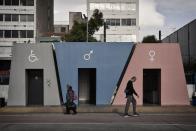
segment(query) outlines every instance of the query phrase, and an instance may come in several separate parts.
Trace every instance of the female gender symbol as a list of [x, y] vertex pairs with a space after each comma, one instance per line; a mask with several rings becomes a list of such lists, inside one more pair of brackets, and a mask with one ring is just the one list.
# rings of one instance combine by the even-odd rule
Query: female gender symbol
[[154, 58], [156, 54], [154, 50], [151, 50], [149, 51], [150, 61], [154, 61], [156, 59]]

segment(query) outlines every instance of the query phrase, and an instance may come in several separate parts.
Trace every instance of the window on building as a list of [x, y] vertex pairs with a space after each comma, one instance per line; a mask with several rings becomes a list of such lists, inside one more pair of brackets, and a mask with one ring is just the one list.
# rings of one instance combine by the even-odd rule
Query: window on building
[[116, 26], [120, 26], [120, 19], [116, 19]]
[[20, 0], [20, 5], [22, 6], [26, 6], [27, 4], [26, 5], [27, 1], [25, 0]]
[[19, 34], [18, 36], [18, 30], [12, 30], [12, 38], [18, 38]]
[[121, 20], [122, 22], [122, 26], [127, 26], [127, 19], [123, 19]]
[[7, 38], [11, 38], [11, 30], [5, 30], [4, 33], [4, 37]]
[[9, 70], [0, 70], [0, 85], [9, 85]]
[[0, 14], [0, 21], [3, 21], [3, 14]]
[[12, 21], [19, 21], [19, 15], [17, 14], [12, 14]]
[[5, 5], [11, 5], [11, 0], [5, 0]]
[[136, 26], [136, 19], [122, 19], [122, 26]]
[[27, 0], [27, 4], [26, 2], [27, 6], [34, 6], [34, 0]]
[[106, 3], [90, 3], [90, 10], [96, 10], [94, 9], [105, 10], [106, 8]]
[[136, 26], [136, 19], [132, 19], [131, 21], [131, 25], [134, 26]]
[[129, 3], [90, 3], [90, 10], [98, 9], [101, 10], [115, 10], [130, 11], [135, 11], [136, 9], [136, 3], [132, 3], [128, 2]]
[[110, 24], [111, 26], [115, 26], [115, 19], [110, 19]]
[[28, 30], [27, 33], [27, 38], [33, 38], [34, 37], [33, 30]]
[[3, 30], [0, 30], [0, 38], [3, 38]]
[[112, 10], [120, 10], [120, 3], [111, 3], [111, 6]]
[[27, 17], [27, 21], [32, 22], [34, 21], [34, 15], [32, 14], [28, 14]]
[[124, 11], [128, 10], [131, 11], [136, 11], [136, 3], [122, 3], [121, 6], [121, 10]]
[[11, 21], [11, 14], [5, 14], [5, 21]]
[[[11, 61], [5, 60], [1, 60], [0, 63], [0, 85], [8, 85], [9, 84], [9, 80], [10, 68]], [[3, 53], [4, 51], [5, 50], [7, 49], [3, 49]], [[1, 53], [1, 49], [0, 51]]]
[[131, 26], [131, 19], [126, 19], [126, 24], [127, 26]]
[[109, 26], [120, 26], [120, 19], [106, 19], [106, 24]]
[[99, 4], [97, 3], [92, 3], [91, 6], [92, 7], [91, 10], [98, 9], [99, 9]]
[[26, 38], [27, 34], [26, 36], [26, 30], [20, 30], [20, 38]]
[[66, 30], [66, 28], [65, 27], [61, 27], [61, 32], [65, 32]]
[[3, 0], [0, 0], [0, 5], [3, 5]]
[[133, 11], [136, 11], [136, 3], [132, 3], [131, 2], [130, 7], [127, 7]]
[[12, 5], [16, 6], [19, 5], [19, 0], [12, 0]]
[[20, 21], [22, 22], [26, 22], [27, 20], [27, 18], [25, 14], [21, 14], [20, 17]]

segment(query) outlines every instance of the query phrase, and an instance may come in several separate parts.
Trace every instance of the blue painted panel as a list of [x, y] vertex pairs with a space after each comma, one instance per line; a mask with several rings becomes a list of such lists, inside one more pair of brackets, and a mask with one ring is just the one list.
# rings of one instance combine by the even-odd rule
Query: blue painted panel
[[[78, 68], [96, 68], [96, 103], [98, 105], [105, 104], [109, 104], [117, 83], [131, 51], [133, 46], [133, 44], [129, 43], [85, 43], [79, 42], [73, 43], [68, 42], [64, 43], [54, 43], [59, 73], [61, 87], [62, 89], [64, 102], [66, 99], [66, 85], [68, 84], [72, 85], [73, 89], [78, 93]], [[90, 51], [93, 51], [91, 55], [90, 56], [90, 60], [86, 60], [84, 59], [84, 55], [90, 53]]]

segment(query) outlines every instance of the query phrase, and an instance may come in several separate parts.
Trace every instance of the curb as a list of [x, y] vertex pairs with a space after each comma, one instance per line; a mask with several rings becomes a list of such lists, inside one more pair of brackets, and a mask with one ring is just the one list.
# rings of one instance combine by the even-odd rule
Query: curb
[[[0, 114], [9, 113], [63, 113], [65, 109], [63, 106], [46, 106], [42, 107], [8, 107], [0, 108]], [[138, 112], [147, 113], [196, 113], [196, 107], [190, 106], [137, 106], [137, 110]], [[125, 107], [123, 106], [79, 106], [77, 110], [80, 113], [123, 113]], [[128, 110], [132, 111], [132, 107]]]

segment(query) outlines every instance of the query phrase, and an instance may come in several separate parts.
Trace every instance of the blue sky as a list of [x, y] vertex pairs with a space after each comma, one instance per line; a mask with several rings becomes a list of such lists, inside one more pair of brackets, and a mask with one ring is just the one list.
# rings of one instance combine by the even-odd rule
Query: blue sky
[[[154, 35], [158, 36], [158, 31], [162, 29], [162, 38], [166, 37], [168, 35], [196, 18], [196, 0], [140, 0], [140, 10], [139, 14], [140, 14], [139, 20], [140, 26], [140, 41], [142, 40], [143, 36], [150, 35]], [[54, 0], [55, 5], [54, 6], [54, 20], [56, 24], [68, 24], [68, 12], [70, 11], [74, 11], [86, 13], [86, 0]]]

